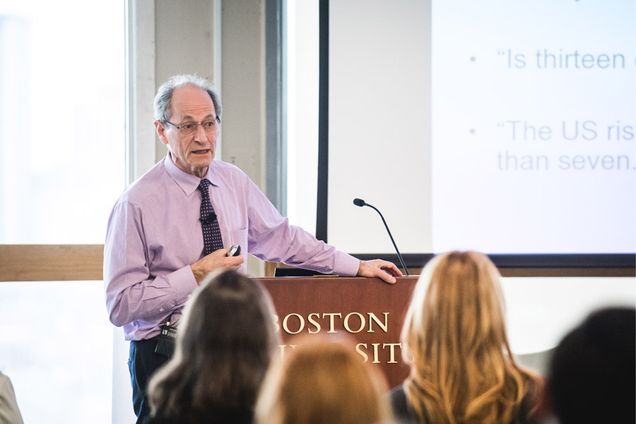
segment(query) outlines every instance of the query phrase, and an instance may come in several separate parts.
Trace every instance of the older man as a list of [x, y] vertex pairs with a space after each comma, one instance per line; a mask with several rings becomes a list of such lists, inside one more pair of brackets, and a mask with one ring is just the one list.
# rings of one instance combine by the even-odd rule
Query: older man
[[221, 267], [246, 270], [243, 255], [227, 256], [228, 248], [233, 244], [262, 259], [289, 264], [322, 272], [382, 278], [392, 284], [401, 273], [395, 265], [383, 260], [361, 261], [324, 243], [300, 228], [289, 225], [247, 175], [233, 165], [214, 159], [217, 139], [220, 131], [221, 104], [218, 96], [207, 80], [191, 75], [179, 75], [171, 78], [158, 89], [154, 105], [156, 134], [168, 148], [168, 155], [127, 189], [116, 203], [110, 216], [105, 245], [104, 275], [108, 310], [113, 324], [124, 327], [125, 337], [131, 341], [129, 365], [132, 380], [134, 409], [139, 421], [143, 423], [149, 412], [145, 392], [148, 381], [154, 371], [170, 358], [172, 344], [171, 335], [180, 318], [184, 304], [192, 291], [210, 271]]

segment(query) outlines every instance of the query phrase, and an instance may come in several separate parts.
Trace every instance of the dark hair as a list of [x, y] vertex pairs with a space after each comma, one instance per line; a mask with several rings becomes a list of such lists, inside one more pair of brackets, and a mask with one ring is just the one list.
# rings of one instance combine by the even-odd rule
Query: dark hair
[[260, 283], [231, 270], [226, 270], [207, 277], [191, 298], [184, 313], [184, 318], [178, 329], [175, 356], [152, 379], [149, 386], [149, 397], [153, 414], [165, 417], [205, 415], [205, 411], [217, 407], [228, 409], [253, 409], [262, 380], [278, 342], [273, 320], [274, 311], [269, 295]]
[[635, 352], [636, 308], [603, 308], [589, 315], [583, 322], [564, 337], [556, 348], [550, 362], [547, 388], [554, 413], [562, 424], [607, 423], [618, 424], [635, 422]]

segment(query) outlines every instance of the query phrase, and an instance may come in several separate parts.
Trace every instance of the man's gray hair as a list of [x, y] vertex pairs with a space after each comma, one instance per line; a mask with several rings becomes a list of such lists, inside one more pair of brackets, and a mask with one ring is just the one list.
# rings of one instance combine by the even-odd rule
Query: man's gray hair
[[162, 122], [169, 121], [171, 116], [171, 101], [174, 90], [179, 87], [185, 85], [193, 85], [207, 92], [212, 100], [215, 110], [217, 119], [220, 123], [222, 108], [220, 98], [212, 84], [204, 78], [193, 74], [182, 74], [173, 76], [161, 85], [157, 91], [154, 101], [154, 118]]

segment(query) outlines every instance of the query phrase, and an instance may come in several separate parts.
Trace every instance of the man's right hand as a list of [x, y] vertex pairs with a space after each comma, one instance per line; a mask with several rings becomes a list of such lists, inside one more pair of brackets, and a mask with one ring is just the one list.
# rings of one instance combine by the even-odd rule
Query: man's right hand
[[191, 268], [197, 284], [198, 284], [213, 270], [221, 268], [238, 269], [244, 261], [244, 259], [242, 255], [231, 257], [226, 256], [227, 252], [227, 249], [219, 249], [205, 256], [196, 262], [191, 264]]

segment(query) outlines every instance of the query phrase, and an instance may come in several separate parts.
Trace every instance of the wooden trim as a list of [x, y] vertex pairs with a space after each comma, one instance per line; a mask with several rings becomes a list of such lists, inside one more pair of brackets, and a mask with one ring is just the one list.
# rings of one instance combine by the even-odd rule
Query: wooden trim
[[[632, 277], [636, 276], [636, 268], [548, 268], [498, 267], [502, 277]], [[273, 277], [277, 267], [288, 267], [283, 263], [266, 262], [265, 271], [266, 277]], [[415, 276], [421, 275], [422, 267], [409, 267], [408, 271], [410, 275]]]
[[0, 281], [64, 281], [103, 280], [103, 245], [0, 245]]
[[[0, 282], [37, 281], [103, 281], [103, 245], [0, 245]], [[636, 275], [635, 268], [500, 268], [501, 276], [508, 277], [632, 277]], [[285, 265], [267, 262], [265, 268], [265, 276], [272, 277], [276, 267]], [[420, 275], [421, 268], [408, 268], [411, 275]]]
[[636, 276], [636, 268], [536, 268], [498, 268], [503, 277], [632, 277]]

